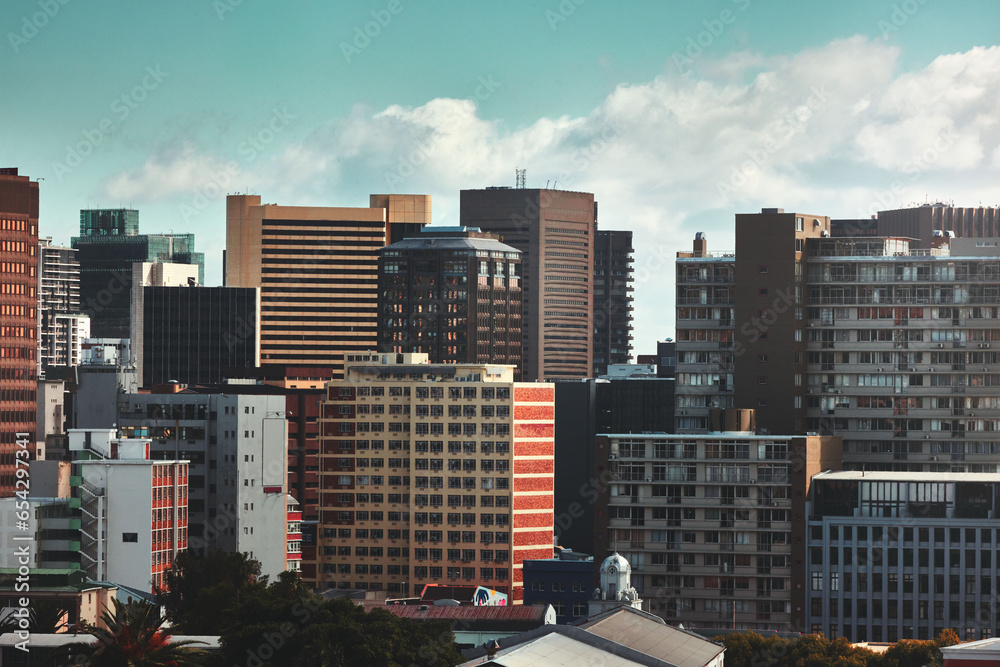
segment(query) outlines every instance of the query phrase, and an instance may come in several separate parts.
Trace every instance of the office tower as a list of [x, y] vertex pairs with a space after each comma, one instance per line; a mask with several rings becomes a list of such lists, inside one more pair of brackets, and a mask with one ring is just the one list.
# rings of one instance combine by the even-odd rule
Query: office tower
[[39, 240], [39, 377], [44, 379], [46, 369], [51, 366], [76, 366], [80, 360], [82, 340], [90, 335], [89, 317], [80, 313], [79, 284], [79, 263], [76, 259], [76, 251], [71, 248], [52, 246], [51, 237]]
[[259, 366], [257, 323], [259, 319], [259, 289], [226, 287], [139, 287], [137, 282], [134, 292], [132, 316], [132, 349], [136, 351], [137, 369], [141, 385], [145, 387], [175, 381], [185, 385], [222, 383], [228, 369], [245, 369]]
[[597, 231], [595, 236], [594, 259], [594, 313], [593, 317], [594, 333], [594, 376], [605, 375], [609, 364], [628, 364], [631, 360], [632, 341], [633, 263], [632, 231]]
[[905, 639], [934, 639], [943, 629], [953, 628], [964, 641], [996, 637], [1000, 631], [997, 597], [1000, 592], [996, 562], [1000, 540], [1000, 475], [990, 473], [860, 472], [824, 472], [813, 477], [808, 507], [808, 571], [802, 581], [807, 594], [808, 625], [802, 630], [857, 642], [894, 642]]
[[692, 435], [654, 434], [614, 434], [598, 436], [595, 463], [608, 472], [598, 489], [595, 555], [617, 551], [632, 564], [632, 583], [641, 597], [650, 601], [650, 612], [689, 628], [802, 631], [806, 625], [804, 579], [806, 520], [801, 509], [812, 474], [840, 467], [840, 438], [820, 436], [754, 435], [745, 411], [719, 411], [712, 433]]
[[591, 377], [593, 368], [594, 254], [597, 207], [592, 193], [531, 189], [488, 188], [484, 190], [462, 190], [461, 195], [461, 224], [499, 234], [501, 241], [521, 251], [523, 276], [522, 375], [525, 380], [551, 381], [558, 379], [578, 379]]
[[139, 234], [139, 211], [135, 209], [86, 209], [80, 211], [80, 237], [103, 236], [134, 236]]
[[69, 449], [74, 457], [73, 496], [79, 504], [79, 548], [82, 566], [91, 580], [110, 581], [149, 593], [165, 584], [165, 573], [176, 558], [188, 545], [188, 461], [174, 458], [151, 460], [151, 442], [147, 439], [118, 438], [113, 430], [69, 430]]
[[399, 594], [419, 593], [425, 584], [448, 583], [485, 586], [509, 595], [515, 605], [522, 600], [521, 562], [525, 559], [552, 556], [552, 531], [554, 387], [550, 384], [514, 382], [512, 366], [477, 364], [428, 364], [426, 354], [348, 354], [345, 379], [329, 383], [321, 419], [321, 517], [317, 548], [322, 562], [316, 585], [323, 588], [361, 588]]
[[191, 269], [196, 271], [198, 285], [204, 283], [204, 254], [195, 252], [195, 234], [138, 234], [138, 211], [130, 210], [81, 211], [81, 236], [72, 238], [72, 247], [77, 250], [77, 256], [80, 266], [80, 293], [81, 307], [91, 318], [91, 335], [96, 338], [128, 338], [130, 334], [131, 289], [133, 284], [133, 264], [138, 263], [169, 263], [190, 265]]
[[287, 524], [288, 504], [286, 445], [288, 436], [284, 397], [279, 395], [228, 394], [225, 389], [181, 390], [173, 385], [156, 387], [153, 393], [131, 393], [119, 397], [118, 425], [123, 436], [151, 440], [151, 458], [179, 458], [189, 461], [189, 549], [198, 554], [217, 549], [229, 552], [246, 552], [261, 563], [262, 573], [273, 578], [288, 568], [287, 553]]
[[262, 205], [259, 195], [234, 195], [227, 197], [226, 286], [261, 288], [260, 351], [262, 365], [334, 368], [337, 378], [343, 373], [343, 359], [345, 352], [361, 349], [377, 350], [378, 252], [399, 236], [412, 234], [431, 219], [431, 197], [423, 195], [372, 195], [369, 208], [309, 207]]
[[38, 293], [38, 183], [19, 175], [16, 168], [0, 169], [0, 384], [0, 497], [14, 495], [16, 458], [18, 451], [28, 451], [30, 458], [34, 458], [36, 425]]
[[384, 352], [424, 352], [435, 363], [482, 363], [520, 365], [522, 325], [521, 253], [514, 248], [499, 242], [496, 235], [474, 229], [446, 227], [427, 227], [419, 234], [381, 249], [379, 264], [379, 349]]

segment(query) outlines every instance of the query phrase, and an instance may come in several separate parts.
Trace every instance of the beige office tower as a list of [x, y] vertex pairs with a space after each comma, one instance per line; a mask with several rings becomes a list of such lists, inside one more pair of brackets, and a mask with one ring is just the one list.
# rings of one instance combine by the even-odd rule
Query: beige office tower
[[275, 204], [261, 204], [260, 195], [232, 195], [227, 198], [227, 231], [225, 279], [226, 286], [261, 288], [261, 364], [267, 366], [333, 368], [334, 377], [342, 377], [345, 351], [377, 349], [377, 310], [378, 254], [381, 248], [414, 233], [431, 221], [431, 197], [427, 195], [371, 195], [369, 208], [279, 206]]

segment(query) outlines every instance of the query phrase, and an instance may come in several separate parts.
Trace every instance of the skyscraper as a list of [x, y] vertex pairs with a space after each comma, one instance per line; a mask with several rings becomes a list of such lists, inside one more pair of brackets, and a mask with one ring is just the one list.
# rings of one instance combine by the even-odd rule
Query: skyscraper
[[80, 266], [80, 296], [82, 309], [91, 317], [91, 334], [98, 338], [128, 338], [130, 334], [131, 291], [133, 280], [133, 263], [165, 262], [197, 266], [198, 284], [204, 283], [204, 253], [195, 252], [195, 234], [138, 234], [138, 210], [82, 210], [81, 215], [81, 236], [72, 238], [72, 247], [77, 250], [77, 256]]
[[596, 231], [594, 266], [594, 376], [605, 375], [609, 364], [629, 364], [632, 356], [632, 304], [633, 262], [632, 231]]
[[36, 422], [37, 394], [38, 224], [39, 184], [19, 174], [17, 168], [0, 169], [0, 387], [0, 496], [13, 495], [15, 485], [15, 470], [18, 451], [27, 450], [30, 458], [34, 458]]
[[261, 287], [261, 365], [333, 367], [338, 377], [343, 371], [344, 353], [360, 349], [377, 350], [378, 251], [401, 234], [410, 234], [431, 220], [431, 198], [424, 195], [372, 195], [369, 208], [306, 207], [262, 205], [259, 195], [235, 195], [227, 197], [227, 245], [225, 275], [228, 287]]
[[536, 189], [488, 188], [484, 190], [462, 190], [461, 195], [461, 224], [500, 234], [500, 240], [522, 251], [523, 286], [522, 373], [525, 380], [577, 379], [591, 377], [593, 367], [594, 246], [597, 215], [597, 207], [592, 193]]
[[466, 228], [427, 227], [420, 234], [388, 246], [381, 251], [379, 265], [379, 349], [384, 352], [425, 352], [434, 363], [482, 363], [519, 365], [521, 352], [522, 304], [520, 251], [497, 241], [497, 235]]

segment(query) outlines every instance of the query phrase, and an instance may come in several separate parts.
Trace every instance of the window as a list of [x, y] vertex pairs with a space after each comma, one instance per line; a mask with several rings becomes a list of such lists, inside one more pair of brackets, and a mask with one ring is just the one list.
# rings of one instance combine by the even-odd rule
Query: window
[[758, 288], [758, 296], [768, 296], [768, 288]]
[[767, 376], [758, 376], [757, 380], [759, 385], [765, 385], [768, 383]]
[[795, 226], [795, 231], [804, 231], [804, 219], [801, 217], [796, 217]]
[[122, 541], [126, 543], [138, 543], [138, 533], [132, 532], [127, 533], [123, 533]]
[[767, 274], [768, 272], [768, 266], [766, 265], [759, 265], [759, 274]]
[[767, 363], [769, 359], [768, 355], [766, 354], [759, 354], [758, 357], [758, 362], [763, 363]]

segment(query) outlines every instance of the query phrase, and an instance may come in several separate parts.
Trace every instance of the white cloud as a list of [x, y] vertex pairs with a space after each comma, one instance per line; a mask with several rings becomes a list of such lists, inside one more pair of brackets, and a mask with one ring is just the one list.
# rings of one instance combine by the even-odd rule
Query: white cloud
[[[1000, 47], [942, 56], [918, 72], [897, 73], [898, 49], [857, 36], [779, 58], [744, 52], [696, 63], [692, 77], [665, 74], [649, 82], [619, 86], [585, 116], [541, 118], [528, 126], [507, 132], [501, 120], [482, 118], [474, 101], [439, 98], [417, 107], [392, 106], [378, 111], [361, 106], [311, 132], [303, 141], [275, 146], [271, 156], [248, 166], [245, 181], [271, 201], [288, 204], [365, 205], [369, 192], [414, 192], [434, 195], [435, 223], [458, 223], [458, 190], [513, 183], [515, 167], [527, 168], [530, 188], [557, 181], [559, 188], [594, 192], [599, 200], [601, 227], [635, 230], [636, 266], [648, 268], [637, 288], [637, 352], [651, 352], [654, 338], [672, 336], [673, 270], [659, 266], [656, 257], [689, 247], [694, 231], [709, 231], [713, 249], [731, 249], [733, 214], [773, 206], [841, 217], [867, 215], [866, 211], [922, 200], [927, 193], [964, 205], [999, 204], [1000, 126], [995, 100], [1000, 99]], [[134, 201], [196, 190], [222, 161], [187, 148], [150, 160], [136, 172], [117, 175], [105, 188], [114, 198]], [[501, 86], [492, 95], [515, 94]]]
[[168, 199], [180, 195], [188, 195], [202, 188], [206, 183], [219, 180], [220, 174], [235, 175], [232, 165], [210, 154], [199, 153], [194, 146], [187, 144], [180, 148], [172, 148], [149, 158], [141, 168], [132, 172], [123, 172], [109, 179], [103, 186], [103, 195], [113, 200], [154, 202]]

